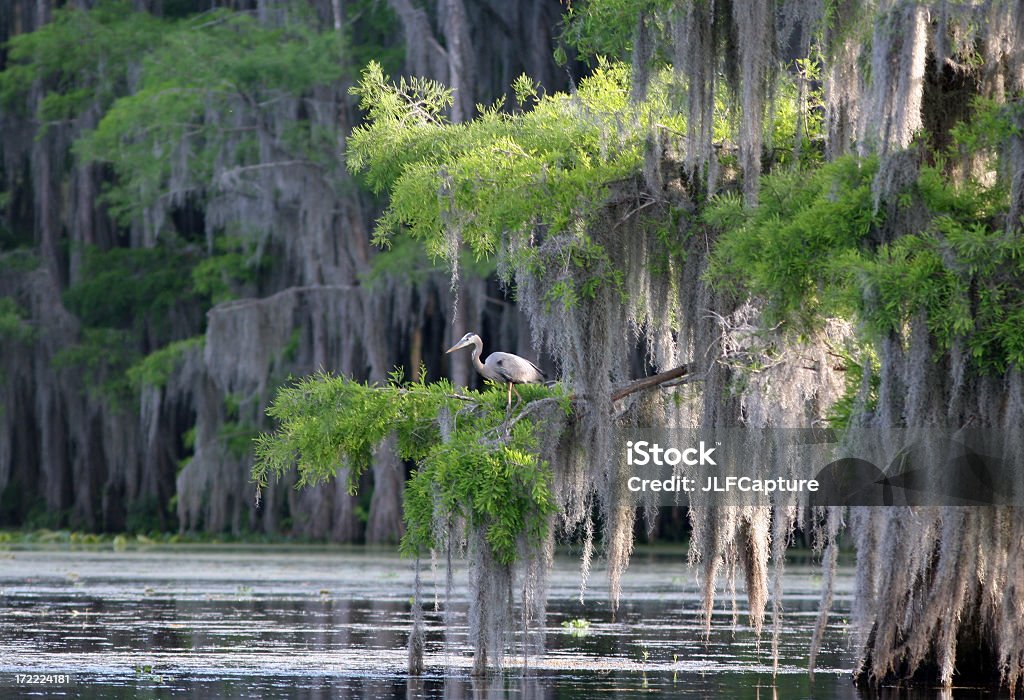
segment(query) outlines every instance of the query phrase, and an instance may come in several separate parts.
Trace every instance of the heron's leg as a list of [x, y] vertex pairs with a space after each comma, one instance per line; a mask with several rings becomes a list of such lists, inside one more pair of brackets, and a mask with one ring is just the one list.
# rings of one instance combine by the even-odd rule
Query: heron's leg
[[506, 408], [506, 417], [511, 413], [512, 406], [511, 405], [511, 400], [513, 385], [510, 381], [508, 384], [507, 405]]
[[511, 400], [511, 391], [514, 391], [517, 397], [517, 401], [516, 405], [517, 409], [520, 404], [521, 404], [523, 400], [520, 394], [514, 384], [510, 383], [510, 389], [511, 387], [510, 396]]

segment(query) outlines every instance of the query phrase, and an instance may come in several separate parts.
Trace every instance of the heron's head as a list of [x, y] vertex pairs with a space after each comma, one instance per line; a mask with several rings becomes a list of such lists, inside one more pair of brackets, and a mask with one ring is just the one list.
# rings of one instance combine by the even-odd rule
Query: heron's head
[[473, 344], [474, 340], [478, 336], [474, 333], [471, 332], [466, 334], [454, 345], [446, 351], [446, 354]]

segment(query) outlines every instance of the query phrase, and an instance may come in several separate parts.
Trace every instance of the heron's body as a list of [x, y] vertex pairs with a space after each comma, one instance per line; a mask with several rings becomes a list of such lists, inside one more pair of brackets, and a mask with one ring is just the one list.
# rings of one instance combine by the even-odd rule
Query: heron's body
[[494, 352], [487, 356], [486, 360], [481, 361], [483, 346], [481, 338], [473, 333], [467, 333], [460, 341], [447, 351], [449, 353], [472, 344], [474, 348], [472, 352], [472, 359], [477, 372], [482, 376], [496, 382], [509, 384], [509, 405], [511, 405], [511, 395], [515, 384], [539, 383], [544, 381], [545, 375], [536, 365], [522, 357], [511, 353], [501, 352]]

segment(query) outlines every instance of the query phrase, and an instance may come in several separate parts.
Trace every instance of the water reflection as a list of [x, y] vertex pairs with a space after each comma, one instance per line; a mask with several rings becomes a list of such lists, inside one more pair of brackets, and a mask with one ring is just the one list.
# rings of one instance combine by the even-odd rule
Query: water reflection
[[[837, 580], [837, 601], [814, 682], [805, 674], [806, 653], [819, 599], [817, 569], [805, 564], [790, 565], [785, 587], [785, 624], [779, 642], [779, 674], [773, 677], [770, 639], [758, 640], [745, 623], [744, 601], [724, 602], [715, 612], [711, 635], [706, 639], [697, 614], [701, 598], [680, 551], [637, 557], [623, 580], [623, 605], [614, 617], [598, 589], [581, 605], [575, 561], [560, 558], [550, 582], [547, 654], [531, 660], [524, 674], [521, 657], [509, 656], [509, 671], [479, 680], [467, 676], [465, 572], [458, 573], [451, 608], [445, 611], [443, 571], [425, 596], [441, 603], [427, 608], [427, 676], [409, 680], [404, 673], [411, 573], [409, 565], [388, 552], [334, 549], [176, 548], [130, 552], [50, 550], [16, 550], [0, 572], [0, 696], [21, 697], [30, 689], [42, 697], [96, 697], [431, 698], [502, 699], [619, 697], [659, 693], [688, 698], [732, 697], [741, 699], [858, 698], [850, 683], [845, 620], [850, 605], [851, 571], [843, 570]], [[28, 687], [17, 682], [18, 673], [67, 673], [73, 677], [68, 684]], [[895, 697], [990, 697], [971, 690], [891, 695]], [[447, 613], [457, 627], [446, 643], [444, 620]], [[562, 628], [562, 621], [587, 620], [585, 629]]]

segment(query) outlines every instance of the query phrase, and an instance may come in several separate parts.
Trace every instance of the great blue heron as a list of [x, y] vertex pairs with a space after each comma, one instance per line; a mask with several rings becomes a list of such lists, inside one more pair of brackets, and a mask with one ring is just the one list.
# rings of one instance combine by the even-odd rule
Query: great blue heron
[[446, 351], [446, 354], [473, 344], [472, 359], [475, 367], [479, 374], [488, 379], [508, 385], [508, 395], [507, 408], [511, 409], [511, 397], [513, 390], [521, 402], [522, 398], [514, 384], [539, 383], [544, 380], [545, 374], [535, 365], [524, 358], [514, 354], [503, 352], [493, 352], [483, 361], [479, 360], [483, 349], [482, 339], [476, 334], [471, 332], [465, 335], [456, 344]]

